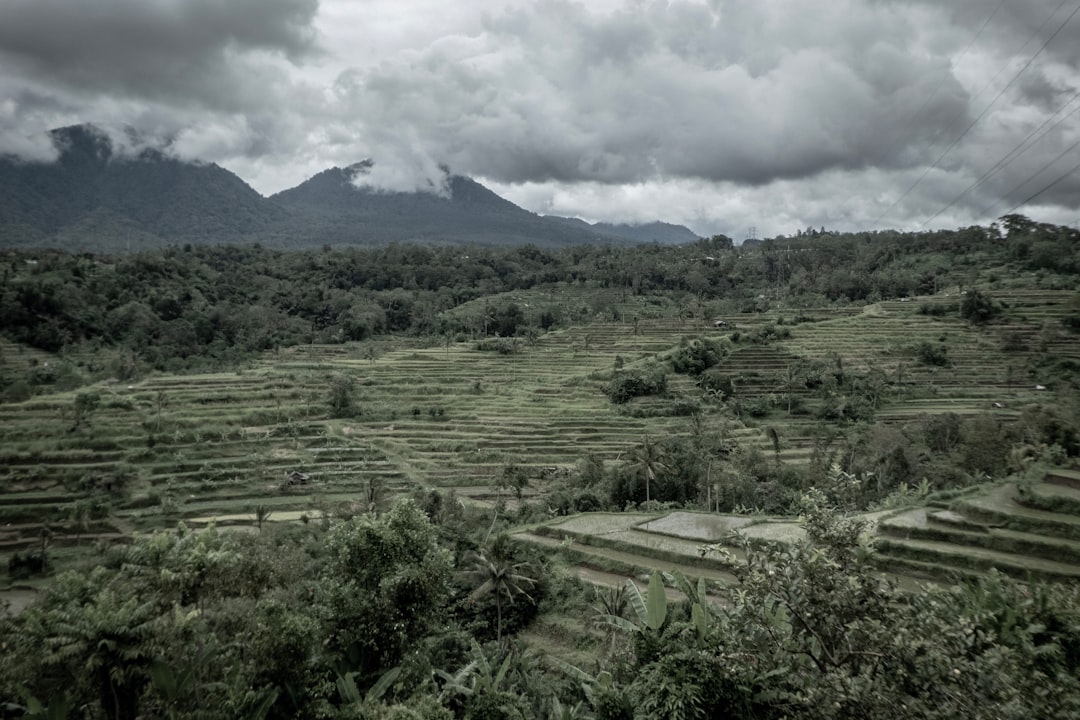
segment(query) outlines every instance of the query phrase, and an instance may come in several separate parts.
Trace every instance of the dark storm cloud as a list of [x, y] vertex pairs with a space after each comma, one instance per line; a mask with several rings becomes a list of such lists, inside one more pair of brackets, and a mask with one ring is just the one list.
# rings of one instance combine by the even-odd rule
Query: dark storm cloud
[[[1009, 1], [973, 0], [478, 0], [457, 4], [423, 0], [0, 0], [0, 151], [38, 160], [50, 158], [47, 128], [94, 120], [118, 143], [131, 143], [121, 129], [131, 125], [144, 137], [170, 137], [177, 156], [223, 163], [266, 194], [292, 186], [321, 169], [373, 157], [377, 165], [363, 181], [398, 191], [441, 186], [444, 166], [479, 178], [530, 209], [602, 219], [671, 219], [707, 233], [754, 225], [762, 234], [808, 227], [914, 226], [959, 198], [936, 222], [950, 225], [987, 221], [986, 213], [1044, 188], [1080, 157], [1055, 157], [1080, 137], [1080, 113], [1062, 124], [976, 187], [978, 179], [1079, 90], [1080, 14], [1061, 26], [1076, 5], [1055, 0]], [[1048, 189], [1038, 200], [1058, 202], [1057, 217], [1080, 201], [1075, 175]], [[1059, 35], [1012, 86], [1005, 85], [1059, 25]]]
[[[621, 183], [661, 176], [754, 183], [811, 176], [828, 169], [902, 165], [923, 159], [909, 150], [911, 143], [932, 133], [940, 116], [964, 116], [967, 94], [949, 74], [948, 57], [909, 52], [917, 36], [910, 23], [898, 22], [894, 13], [853, 2], [764, 4], [719, 1], [709, 6], [689, 2], [641, 3], [610, 13], [592, 13], [583, 4], [544, 0], [489, 18], [482, 34], [434, 46], [353, 75], [348, 96], [357, 115], [382, 127], [413, 127], [423, 146], [412, 150], [437, 156], [458, 170], [509, 182], [552, 180]], [[943, 85], [916, 119], [899, 122], [929, 91], [931, 83]]]
[[266, 85], [275, 83], [274, 69], [249, 59], [250, 54], [278, 56], [294, 62], [317, 51], [312, 25], [318, 0], [91, 0], [82, 3], [69, 0], [5, 0], [0, 7], [0, 55], [8, 72], [28, 81], [64, 86], [73, 91], [185, 102], [216, 109], [240, 109], [257, 105], [265, 98]]

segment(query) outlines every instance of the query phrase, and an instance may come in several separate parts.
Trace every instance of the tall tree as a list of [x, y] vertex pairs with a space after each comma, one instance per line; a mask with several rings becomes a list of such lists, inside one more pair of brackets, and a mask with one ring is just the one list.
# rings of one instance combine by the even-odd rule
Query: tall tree
[[398, 664], [408, 647], [437, 625], [450, 591], [451, 560], [449, 554], [437, 544], [436, 531], [422, 511], [409, 501], [400, 500], [386, 513], [377, 517], [371, 514], [361, 515], [332, 526], [325, 541], [327, 561], [320, 584], [320, 613], [325, 619], [326, 645], [337, 661], [358, 670], [360, 682], [374, 682], [378, 674]]
[[665, 460], [665, 450], [662, 444], [651, 439], [646, 433], [640, 444], [634, 447], [630, 454], [630, 463], [632, 468], [644, 477], [646, 485], [646, 502], [651, 501], [651, 488], [658, 478], [668, 472], [669, 468]]
[[535, 599], [527, 592], [534, 588], [537, 581], [528, 574], [531, 569], [530, 564], [525, 562], [514, 563], [506, 549], [506, 542], [501, 537], [495, 539], [488, 547], [473, 555], [471, 562], [471, 568], [467, 573], [468, 577], [479, 584], [469, 597], [472, 603], [490, 594], [495, 601], [496, 613], [496, 640], [501, 642], [503, 599], [512, 604], [519, 595], [535, 605]]

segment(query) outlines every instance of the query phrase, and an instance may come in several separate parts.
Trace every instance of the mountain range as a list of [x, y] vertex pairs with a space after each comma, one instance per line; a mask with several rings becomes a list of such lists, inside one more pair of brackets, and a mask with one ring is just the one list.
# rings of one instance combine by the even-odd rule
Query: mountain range
[[109, 136], [92, 125], [78, 125], [50, 131], [60, 157], [53, 163], [26, 162], [0, 155], [0, 247], [56, 247], [74, 251], [124, 252], [182, 244], [261, 243], [269, 247], [300, 248], [324, 245], [375, 245], [396, 242], [420, 242], [428, 244], [534, 245], [549, 247], [602, 243], [658, 242], [663, 244], [692, 242], [698, 237], [685, 227], [656, 222], [646, 225], [587, 223], [577, 219], [538, 215], [522, 209], [468, 177], [447, 174], [447, 193], [389, 192], [363, 186], [363, 176], [372, 168], [369, 160], [344, 168], [332, 167], [283, 192], [265, 198], [234, 174], [216, 164], [182, 161], [154, 147], [127, 153], [117, 152]]

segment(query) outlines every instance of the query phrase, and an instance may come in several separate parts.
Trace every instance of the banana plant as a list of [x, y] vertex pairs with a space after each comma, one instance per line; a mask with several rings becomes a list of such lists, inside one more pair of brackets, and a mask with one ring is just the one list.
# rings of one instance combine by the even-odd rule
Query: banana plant
[[394, 667], [382, 674], [372, 687], [365, 694], [361, 693], [355, 681], [356, 672], [348, 672], [343, 676], [339, 676], [336, 683], [340, 696], [344, 704], [351, 706], [358, 706], [379, 701], [400, 674], [400, 667]]
[[607, 671], [600, 671], [595, 677], [575, 666], [555, 656], [548, 656], [547, 661], [580, 685], [588, 702], [595, 708], [601, 694], [610, 690], [613, 685], [613, 675]]
[[588, 711], [580, 702], [573, 705], [563, 705], [557, 696], [552, 696], [550, 704], [550, 713], [548, 717], [552, 720], [592, 720], [595, 716]]
[[691, 605], [691, 622], [696, 632], [699, 642], [703, 642], [706, 638], [713, 623], [719, 623], [723, 628], [725, 617], [717, 605], [708, 603], [707, 594], [707, 585], [704, 578], [699, 577], [696, 584], [692, 583], [681, 573], [664, 573], [664, 578], [686, 596]]
[[498, 667], [492, 662], [482, 648], [473, 640], [471, 652], [472, 660], [453, 675], [440, 669], [435, 670], [445, 683], [440, 694], [441, 701], [455, 694], [460, 694], [466, 697], [485, 692], [509, 691], [509, 672], [515, 656], [512, 652], [507, 652]]
[[613, 626], [632, 633], [638, 633], [647, 630], [659, 633], [667, 618], [667, 602], [662, 574], [654, 572], [650, 578], [647, 595], [643, 595], [632, 579], [627, 579], [626, 588], [629, 604], [636, 617], [636, 622], [617, 615], [608, 614], [599, 616], [596, 622]]

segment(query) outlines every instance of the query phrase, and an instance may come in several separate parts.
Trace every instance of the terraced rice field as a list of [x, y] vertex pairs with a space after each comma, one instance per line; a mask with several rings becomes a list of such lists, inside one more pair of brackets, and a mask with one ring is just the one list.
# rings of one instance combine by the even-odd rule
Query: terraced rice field
[[1080, 472], [1060, 469], [1047, 474], [1044, 481], [1029, 487], [1019, 487], [1014, 483], [1003, 484], [981, 493], [957, 499], [949, 508], [930, 507], [913, 509], [883, 520], [879, 525], [881, 557], [886, 566], [931, 577], [944, 578], [975, 574], [993, 568], [1016, 577], [1056, 581], [1080, 581], [1080, 492], [1075, 488], [1080, 482]]
[[[686, 417], [636, 417], [611, 404], [601, 390], [618, 357], [627, 365], [672, 350], [682, 339], [717, 333], [708, 322], [648, 312], [631, 301], [610, 314], [620, 320], [593, 321], [519, 342], [519, 353], [506, 356], [477, 350], [471, 341], [424, 348], [398, 347], [371, 358], [360, 345], [306, 346], [266, 354], [260, 362], [234, 372], [152, 376], [134, 383], [104, 382], [77, 392], [99, 392], [100, 406], [78, 427], [72, 410], [76, 391], [58, 392], [0, 406], [0, 526], [0, 559], [41, 542], [41, 524], [48, 524], [49, 542], [59, 546], [120, 539], [133, 532], [216, 517], [243, 523], [261, 504], [278, 520], [350, 506], [365, 508], [372, 498], [433, 487], [452, 489], [465, 499], [488, 503], [505, 494], [493, 486], [509, 463], [528, 471], [527, 499], [542, 497], [548, 484], [588, 454], [613, 463], [648, 434], [653, 437], [690, 433]], [[920, 303], [956, 301], [941, 297], [879, 303], [871, 307], [799, 310], [816, 321], [787, 326], [792, 337], [764, 347], [738, 342], [724, 369], [747, 380], [739, 388], [740, 396], [782, 395], [788, 366], [797, 358], [833, 362], [838, 356], [846, 368], [880, 367], [893, 379], [878, 416], [896, 422], [924, 413], [986, 411], [992, 401], [1005, 404], [1002, 414], [1041, 396], [1024, 370], [1037, 352], [1080, 359], [1079, 337], [1052, 329], [1072, 294], [1032, 290], [998, 294], [1011, 305], [1008, 323], [977, 330], [956, 319], [935, 319], [916, 312]], [[672, 393], [702, 405], [704, 432], [725, 432], [738, 443], [772, 452], [766, 427], [780, 429], [783, 463], [804, 463], [810, 452], [814, 421], [778, 410], [756, 423], [734, 424], [685, 377], [671, 376]], [[722, 574], [726, 570], [714, 561], [695, 561], [692, 546], [710, 532], [703, 524], [688, 535], [657, 517], [650, 528], [623, 528], [604, 549], [614, 554], [631, 545], [648, 547], [654, 559]], [[354, 378], [356, 415], [345, 419], [329, 418], [328, 393], [334, 375]], [[946, 340], [951, 368], [930, 369], [912, 361], [913, 343]], [[51, 356], [7, 343], [2, 348], [3, 371], [18, 373]], [[80, 510], [93, 489], [124, 484], [127, 500], [101, 512]], [[780, 319], [774, 314], [729, 317], [743, 335]], [[1031, 348], [1006, 352], [999, 349], [1002, 332], [1017, 333]], [[791, 527], [758, 523], [753, 533], [789, 535]], [[310, 478], [289, 486], [285, 478], [295, 470]], [[612, 555], [604, 562], [633, 566], [636, 560]]]
[[[874, 538], [880, 567], [906, 589], [917, 590], [920, 582], [950, 582], [994, 570], [1023, 579], [1068, 582], [1080, 581], [1080, 471], [1058, 469], [1047, 474], [1045, 480], [1022, 492], [1012, 483], [980, 489], [950, 504], [866, 513], [856, 516], [865, 523], [865, 533]], [[676, 511], [658, 515], [589, 513], [520, 530], [513, 535], [517, 541], [540, 546], [563, 554], [580, 577], [601, 586], [613, 586], [630, 579], [640, 583], [655, 571], [679, 571], [691, 578], [702, 577], [728, 586], [736, 582], [731, 570], [743, 557], [743, 544], [792, 544], [806, 537], [797, 519], [767, 518]], [[705, 546], [721, 546], [727, 553], [704, 552]], [[1055, 508], [1044, 511], [1031, 505]]]

